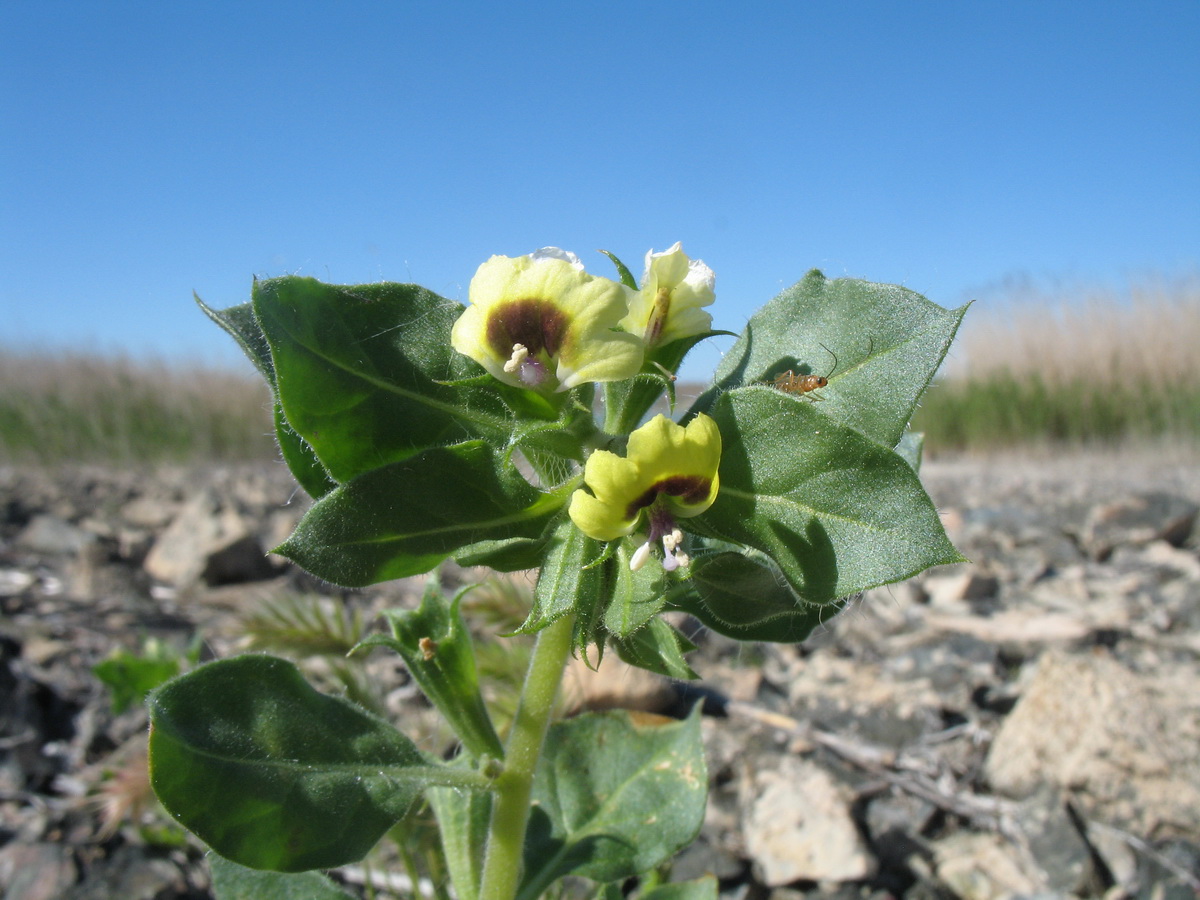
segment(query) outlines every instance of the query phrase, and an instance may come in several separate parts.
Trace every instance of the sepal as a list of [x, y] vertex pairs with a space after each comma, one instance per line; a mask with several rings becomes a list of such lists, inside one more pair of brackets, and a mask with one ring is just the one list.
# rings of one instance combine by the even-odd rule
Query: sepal
[[398, 653], [425, 695], [443, 715], [468, 752], [475, 757], [503, 758], [504, 751], [480, 693], [472, 642], [460, 612], [460, 603], [468, 588], [458, 593], [451, 603], [447, 603], [435, 577], [427, 581], [421, 604], [416, 610], [394, 610], [383, 613], [392, 630], [392, 637], [376, 634], [360, 642], [352, 651], [383, 645]]

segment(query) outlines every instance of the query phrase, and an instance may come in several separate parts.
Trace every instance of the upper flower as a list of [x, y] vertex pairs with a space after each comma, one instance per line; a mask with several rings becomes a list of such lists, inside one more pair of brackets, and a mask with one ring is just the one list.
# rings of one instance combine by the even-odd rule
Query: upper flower
[[630, 302], [628, 314], [621, 320], [621, 327], [631, 333], [642, 336], [647, 346], [652, 347], [709, 331], [711, 327], [711, 315], [700, 308], [714, 301], [715, 273], [701, 260], [692, 260], [680, 249], [682, 243], [678, 242], [666, 251], [648, 253], [641, 289]]
[[671, 555], [683, 538], [675, 527], [675, 519], [699, 515], [711, 506], [719, 490], [718, 468], [721, 452], [721, 436], [714, 421], [701, 413], [684, 428], [660, 414], [630, 434], [625, 458], [605, 450], [595, 451], [586, 462], [584, 480], [591, 493], [580, 488], [572, 497], [568, 513], [579, 529], [597, 540], [613, 540], [635, 531], [645, 511], [649, 519], [650, 535], [644, 550], [635, 555], [635, 565], [640, 565], [648, 555], [650, 545], [662, 538], [669, 568], [686, 563], [686, 557], [677, 560]]
[[527, 256], [514, 257], [494, 256], [479, 267], [469, 287], [470, 304], [452, 327], [451, 343], [455, 350], [476, 360], [499, 380], [521, 387], [540, 387], [565, 390], [586, 382], [622, 380], [636, 374], [641, 367], [644, 347], [640, 337], [614, 330], [626, 310], [626, 289], [612, 281], [587, 274], [577, 256], [557, 248], [545, 248]]

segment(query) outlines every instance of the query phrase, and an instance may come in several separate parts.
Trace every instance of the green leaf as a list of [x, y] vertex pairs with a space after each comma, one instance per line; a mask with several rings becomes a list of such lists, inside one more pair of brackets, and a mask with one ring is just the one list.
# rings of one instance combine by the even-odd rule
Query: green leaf
[[298, 874], [262, 871], [247, 868], [225, 859], [217, 854], [209, 853], [208, 858], [211, 868], [213, 893], [216, 900], [353, 900], [353, 896], [340, 889], [333, 881], [320, 873], [308, 872]]
[[360, 859], [407, 810], [420, 791], [432, 781], [433, 768], [410, 741], [385, 722], [346, 701], [315, 692], [290, 661], [253, 654], [207, 664], [164, 685], [149, 698], [151, 729], [149, 752], [152, 784], [160, 800], [172, 815], [223, 856], [248, 867], [291, 872], [337, 866]]
[[250, 360], [269, 383], [274, 393], [276, 385], [274, 368], [270, 353], [270, 348], [255, 316], [252, 303], [246, 303], [220, 310], [215, 310], [204, 303], [197, 295], [193, 294], [195, 301], [203, 312], [215, 323], [229, 334], [239, 345]]
[[[739, 386], [769, 382], [785, 371], [828, 376], [829, 385], [818, 392], [825, 400], [816, 403], [824, 414], [886, 446], [897, 445], [920, 397], [940, 364], [968, 307], [949, 311], [902, 287], [848, 279], [829, 280], [815, 269], [756, 312], [718, 368], [713, 387], [699, 398], [688, 415], [713, 408], [722, 393]], [[813, 401], [795, 395], [789, 403], [813, 405]]]
[[331, 478], [311, 447], [290, 425], [284, 416], [281, 404], [277, 400], [273, 406], [276, 435], [280, 450], [285, 462], [301, 487], [314, 499], [319, 499], [337, 487], [337, 483]]
[[725, 331], [709, 331], [670, 342], [649, 352], [643, 371], [633, 378], [604, 384], [605, 412], [605, 430], [613, 434], [625, 434], [632, 430], [644, 419], [655, 403], [666, 392], [670, 408], [674, 407], [675, 397], [673, 375], [666, 374], [676, 372], [688, 352], [698, 343], [710, 337], [733, 334]]
[[350, 286], [327, 285], [310, 278], [286, 277], [255, 282], [253, 308], [270, 348], [279, 398], [287, 421], [312, 448], [333, 478], [341, 483], [386, 463], [401, 460], [423, 449], [481, 436], [506, 443], [512, 431], [512, 415], [501, 399], [506, 395], [526, 405], [521, 411], [528, 416], [538, 403], [546, 417], [553, 418], [556, 411], [532, 391], [507, 391], [495, 379], [478, 377], [479, 367], [450, 348], [450, 330], [463, 307], [418, 286], [387, 283]]
[[533, 815], [526, 843], [525, 879], [518, 897], [534, 898], [556, 879], [570, 873], [604, 883], [628, 878], [663, 863], [694, 838], [703, 822], [707, 790], [707, 778], [698, 707], [687, 720], [679, 721], [625, 711], [585, 714], [553, 725], [535, 778]]
[[638, 895], [637, 900], [718, 900], [718, 883], [716, 878], [710, 875], [693, 881], [660, 885]]
[[670, 585], [661, 565], [652, 560], [635, 572], [630, 569], [630, 555], [626, 542], [620, 542], [612, 567], [612, 596], [604, 616], [604, 624], [607, 631], [619, 639], [627, 638], [639, 630], [661, 610], [665, 602], [665, 595]]
[[426, 795], [435, 813], [447, 866], [458, 900], [478, 900], [478, 891], [482, 876], [493, 799], [490, 793], [437, 788], [427, 790]]
[[459, 608], [465, 590], [457, 595], [452, 603], [447, 603], [435, 578], [430, 578], [421, 603], [417, 610], [394, 610], [384, 612], [394, 636], [374, 635], [359, 643], [355, 649], [385, 645], [401, 655], [408, 669], [426, 696], [443, 715], [470, 754], [502, 759], [504, 752], [480, 693], [472, 643]]
[[149, 639], [140, 655], [121, 649], [116, 650], [92, 668], [93, 674], [111, 690], [111, 710], [117, 714], [142, 701], [145, 695], [179, 673], [181, 662], [180, 654], [155, 639]]
[[690, 592], [672, 596], [672, 606], [688, 612], [713, 631], [738, 640], [795, 643], [805, 640], [816, 627], [834, 616], [839, 608], [804, 603], [790, 587], [778, 569], [767, 559], [755, 559], [738, 552], [722, 552], [695, 558], [691, 565]]
[[667, 677], [683, 680], [693, 680], [699, 677], [685, 661], [684, 655], [696, 649], [694, 644], [663, 619], [655, 617], [647, 625], [636, 632], [624, 638], [614, 638], [613, 643], [620, 658], [627, 663]]
[[873, 587], [907, 578], [931, 566], [964, 561], [948, 540], [936, 511], [910, 465], [896, 453], [868, 439], [852, 428], [836, 423], [812, 405], [780, 394], [770, 387], [750, 387], [726, 392], [711, 409], [724, 445], [719, 471], [720, 489], [714, 505], [691, 527], [721, 540], [755, 548], [771, 557], [803, 602], [823, 604]]
[[544, 559], [548, 538], [540, 537], [537, 538], [515, 538], [476, 542], [453, 554], [454, 559], [461, 567], [486, 567], [501, 572], [512, 572], [538, 568]]
[[617, 270], [620, 283], [635, 291], [639, 290], [639, 285], [631, 272], [628, 268], [616, 255], [609, 251], [605, 250], [598, 251], [607, 256], [613, 263]]
[[[274, 366], [270, 353], [270, 347], [255, 317], [252, 303], [247, 303], [218, 311], [208, 307], [197, 295], [196, 302], [204, 313], [233, 337], [266, 380], [274, 395], [278, 394]], [[280, 404], [276, 398], [273, 409], [277, 441], [284, 459], [302, 487], [312, 498], [319, 498], [336, 486], [316, 456], [313, 450], [287, 422]]]
[[568, 488], [547, 495], [536, 490], [486, 444], [476, 441], [451, 447], [429, 449], [403, 462], [389, 464], [354, 478], [321, 498], [304, 516], [294, 532], [276, 551], [318, 576], [341, 586], [356, 587], [427, 572], [462, 547], [480, 541], [538, 537], [566, 500]]
[[529, 634], [539, 631], [570, 611], [577, 611], [582, 619], [590, 619], [605, 597], [607, 580], [604, 566], [600, 564], [604, 551], [604, 545], [582, 533], [569, 518], [563, 517], [557, 525], [545, 556], [534, 592], [533, 606], [526, 620], [514, 634]]

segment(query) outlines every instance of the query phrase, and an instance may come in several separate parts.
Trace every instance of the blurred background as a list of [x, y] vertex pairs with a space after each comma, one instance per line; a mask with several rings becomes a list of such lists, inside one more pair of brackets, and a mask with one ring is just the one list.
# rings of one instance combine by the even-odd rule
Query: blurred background
[[[639, 275], [644, 253], [679, 241], [718, 273], [714, 327], [737, 332], [757, 307], [816, 267], [827, 275], [902, 284], [949, 308], [976, 300], [956, 347], [916, 419], [931, 453], [1000, 449], [1016, 444], [1200, 444], [1200, 4], [1164, 3], [811, 3], [735, 8], [732, 4], [355, 3], [5, 3], [0, 15], [0, 458], [271, 458], [267, 397], [241, 351], [192, 304], [192, 291], [218, 309], [248, 300], [251, 278], [303, 273], [331, 282], [414, 281], [464, 303], [473, 270], [492, 254], [518, 255], [549, 244], [577, 251], [593, 273], [612, 274], [599, 248], [614, 251]], [[705, 342], [684, 364], [683, 379], [704, 383], [733, 339]]]

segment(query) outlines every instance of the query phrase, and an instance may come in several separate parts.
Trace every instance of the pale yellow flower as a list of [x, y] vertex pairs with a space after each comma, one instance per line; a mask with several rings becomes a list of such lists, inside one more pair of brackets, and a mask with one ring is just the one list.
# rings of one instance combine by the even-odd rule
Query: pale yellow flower
[[588, 490], [579, 489], [573, 494], [568, 514], [579, 529], [597, 540], [610, 541], [634, 532], [645, 516], [649, 521], [649, 538], [633, 557], [635, 569], [646, 561], [654, 542], [663, 541], [665, 567], [671, 569], [688, 561], [678, 549], [683, 538], [674, 520], [703, 514], [715, 500], [719, 487], [718, 468], [721, 452], [721, 436], [714, 421], [701, 413], [684, 428], [659, 414], [629, 436], [626, 457], [605, 450], [594, 451], [585, 464], [584, 480]]
[[627, 289], [615, 282], [585, 273], [577, 256], [557, 248], [545, 248], [529, 255], [517, 257], [494, 256], [478, 268], [469, 288], [470, 304], [452, 327], [451, 342], [455, 350], [474, 359], [497, 379], [519, 387], [562, 391], [586, 382], [620, 381], [637, 373], [642, 365], [644, 345], [638, 336], [614, 330], [626, 310]]
[[649, 349], [683, 338], [705, 333], [711, 329], [711, 315], [701, 308], [712, 303], [714, 298], [715, 273], [700, 260], [692, 260], [680, 249], [682, 244], [678, 242], [666, 251], [648, 253], [641, 288], [630, 301], [628, 314], [621, 320], [621, 328], [642, 337]]

